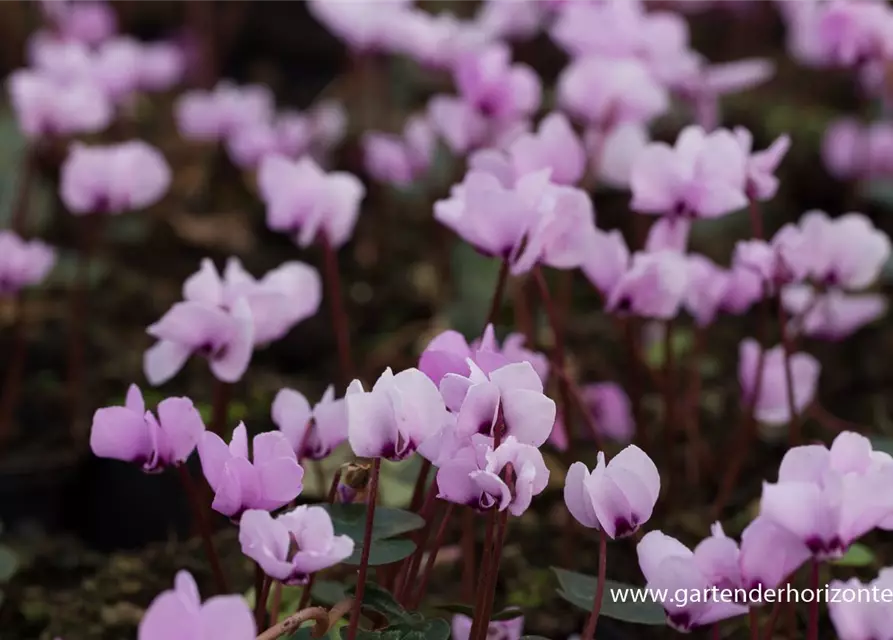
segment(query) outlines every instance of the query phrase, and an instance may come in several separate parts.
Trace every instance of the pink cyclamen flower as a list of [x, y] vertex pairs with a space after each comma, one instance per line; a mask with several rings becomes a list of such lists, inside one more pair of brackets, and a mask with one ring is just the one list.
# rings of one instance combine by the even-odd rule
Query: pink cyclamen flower
[[543, 381], [528, 362], [511, 363], [485, 373], [474, 361], [468, 358], [467, 362], [470, 372], [468, 377], [453, 373], [447, 373], [440, 382], [440, 392], [448, 409], [456, 415], [455, 431], [460, 438], [468, 438], [477, 433], [496, 438], [497, 430], [504, 435], [514, 436], [519, 442], [539, 447], [548, 439], [556, 419], [556, 406], [554, 401], [544, 394]]
[[630, 262], [630, 252], [622, 235], [618, 229], [606, 232], [596, 228], [596, 232], [589, 237], [590, 249], [588, 258], [582, 263], [581, 268], [585, 276], [604, 296], [608, 296], [628, 270]]
[[350, 239], [359, 214], [361, 200], [365, 195], [365, 187], [354, 175], [344, 172], [324, 172], [312, 159], [305, 157], [293, 162], [279, 155], [269, 155], [264, 158], [259, 167], [257, 179], [261, 196], [266, 205], [267, 224], [273, 230], [292, 234], [299, 246], [305, 247], [320, 239], [320, 234], [324, 234], [325, 240], [335, 247], [340, 247]]
[[539, 78], [531, 68], [522, 64], [511, 64], [511, 49], [503, 43], [495, 43], [480, 50], [469, 52], [459, 60], [454, 70], [454, 77], [460, 96], [486, 117], [504, 121], [521, 119], [533, 113], [540, 105], [542, 88]]
[[277, 154], [290, 158], [297, 158], [310, 150], [313, 140], [312, 126], [308, 116], [294, 111], [283, 111], [271, 120], [260, 120], [246, 124], [227, 138], [226, 145], [229, 156], [237, 166], [246, 169], [255, 169], [266, 155]]
[[866, 325], [872, 323], [886, 313], [888, 304], [886, 297], [880, 294], [849, 294], [834, 288], [821, 293], [808, 285], [792, 285], [782, 289], [781, 300], [786, 311], [792, 316], [791, 325], [793, 332], [816, 338], [837, 341], [845, 339]]
[[635, 431], [636, 426], [633, 418], [630, 400], [621, 386], [611, 382], [604, 382], [585, 385], [580, 389], [588, 410], [593, 414], [596, 427], [600, 434], [620, 443], [629, 443]]
[[469, 358], [484, 371], [491, 371], [510, 363], [529, 362], [544, 383], [547, 381], [549, 366], [548, 360], [544, 354], [528, 350], [524, 347], [525, 337], [518, 333], [508, 334], [500, 347], [496, 339], [493, 324], [488, 324], [482, 337], [469, 344], [461, 334], [452, 330], [445, 331], [433, 338], [420, 356], [418, 368], [432, 379], [435, 384], [439, 385], [445, 375], [451, 373], [469, 377], [471, 371], [467, 361]]
[[486, 116], [481, 113], [471, 104], [456, 96], [437, 95], [432, 97], [427, 106], [426, 115], [436, 133], [441, 137], [449, 149], [455, 154], [460, 155], [481, 146], [489, 139], [491, 126]]
[[378, 180], [405, 187], [424, 175], [430, 167], [436, 148], [436, 139], [435, 132], [426, 118], [420, 115], [414, 115], [409, 118], [401, 136], [379, 133], [367, 133], [364, 137], [365, 166], [370, 175]]
[[306, 584], [312, 574], [340, 563], [354, 552], [354, 541], [347, 535], [335, 535], [331, 518], [323, 507], [303, 505], [274, 518], [265, 510], [249, 510], [242, 514], [239, 527], [239, 540], [243, 554], [258, 563], [267, 576], [292, 586]]
[[271, 408], [272, 420], [287, 438], [299, 459], [305, 457], [315, 460], [324, 459], [338, 446], [348, 439], [347, 407], [344, 399], [335, 399], [334, 387], [329, 385], [320, 400], [312, 409], [306, 398], [300, 392], [286, 388], [281, 389], [276, 395]]
[[[514, 437], [508, 436], [495, 450], [491, 439], [481, 435], [472, 437], [471, 443], [460, 449], [440, 465], [436, 478], [439, 498], [483, 511], [494, 509], [498, 511], [508, 510], [514, 516], [521, 516], [530, 505], [533, 497], [541, 493], [548, 485], [549, 473], [541, 453], [536, 447], [518, 442]], [[513, 469], [511, 474], [503, 474], [508, 464]]]
[[893, 496], [886, 489], [893, 480], [893, 459], [887, 454], [872, 450], [871, 442], [859, 434], [844, 431], [837, 436], [829, 449], [822, 445], [808, 445], [791, 448], [783, 458], [776, 483], [764, 483], [759, 514], [797, 537], [818, 560], [841, 557], [852, 542], [876, 527], [890, 528], [893, 518]]
[[407, 0], [383, 0], [374, 2], [327, 0], [308, 0], [308, 8], [312, 16], [353, 50], [368, 53], [379, 51], [390, 52], [396, 44], [395, 33], [399, 33], [398, 26], [410, 15], [412, 3]]
[[322, 297], [322, 286], [320, 277], [316, 269], [309, 265], [296, 261], [287, 262], [270, 271], [258, 280], [245, 270], [238, 258], [230, 257], [221, 277], [210, 258], [203, 259], [199, 271], [185, 280], [183, 287], [183, 297], [188, 302], [195, 302], [232, 312], [238, 299], [244, 299], [251, 310], [255, 346], [264, 345], [281, 338], [298, 323], [314, 315], [318, 310]]
[[187, 571], [179, 571], [174, 582], [174, 589], [162, 592], [151, 603], [139, 625], [137, 640], [170, 640], [179, 636], [197, 640], [252, 640], [256, 637], [257, 631], [253, 615], [246, 601], [239, 595], [214, 596], [202, 604], [195, 580]]
[[752, 151], [753, 140], [750, 131], [742, 127], [736, 127], [733, 131], [747, 159], [745, 193], [750, 200], [768, 200], [775, 196], [779, 185], [779, 180], [774, 174], [790, 147], [791, 142], [789, 136], [783, 135], [777, 138], [767, 149], [756, 152]]
[[818, 8], [814, 24], [818, 58], [828, 65], [851, 67], [859, 67], [873, 61], [888, 61], [893, 55], [893, 47], [890, 43], [890, 37], [893, 32], [893, 13], [885, 3], [862, 0], [851, 2], [837, 0], [823, 4]]
[[763, 590], [777, 588], [802, 565], [810, 558], [810, 551], [798, 537], [767, 518], [758, 515], [742, 532], [738, 562], [742, 587], [749, 590], [760, 586]]
[[591, 473], [582, 462], [574, 462], [568, 471], [565, 483], [564, 494], [565, 503], [572, 516], [586, 527], [601, 529], [612, 539], [631, 535], [650, 518], [660, 491], [660, 477], [656, 467], [648, 455], [635, 445], [628, 445], [606, 465], [604, 452], [599, 452], [597, 464]]
[[564, 70], [558, 80], [558, 102], [561, 108], [580, 120], [603, 131], [608, 131], [616, 125], [626, 123], [646, 123], [665, 112], [669, 106], [669, 97], [666, 90], [643, 64], [633, 59], [616, 59], [591, 56], [575, 60]]
[[674, 218], [715, 218], [739, 209], [746, 205], [747, 156], [735, 136], [729, 131], [722, 129], [709, 133], [696, 126], [688, 126], [680, 133], [674, 147], [661, 142], [652, 143], [637, 156], [631, 175], [630, 184], [633, 195], [631, 208], [641, 213], [662, 215]]
[[212, 508], [222, 514], [236, 519], [247, 509], [274, 510], [286, 505], [298, 496], [302, 490], [303, 468], [299, 465], [294, 452], [286, 437], [279, 431], [261, 433], [254, 437], [252, 457], [250, 461], [246, 426], [241, 421], [233, 432], [229, 446], [216, 434], [206, 430], [197, 446], [204, 475], [215, 494]]
[[227, 382], [237, 382], [247, 369], [253, 352], [254, 340], [254, 327], [252, 309], [243, 297], [233, 304], [231, 311], [215, 306], [191, 301], [176, 303], [159, 321], [147, 327], [147, 333], [159, 341], [144, 353], [144, 371], [149, 383], [155, 386], [162, 384], [171, 378], [182, 368], [189, 356], [195, 353], [208, 359], [210, 369], [217, 379]]
[[[754, 416], [760, 422], [771, 425], [782, 425], [791, 421], [784, 348], [780, 345], [766, 351], [763, 357], [763, 368], [759, 388], [754, 406]], [[820, 372], [820, 363], [808, 353], [793, 353], [789, 356], [793, 387], [793, 402], [795, 411], [800, 415], [815, 398]], [[754, 339], [746, 339], [740, 343], [738, 375], [742, 391], [743, 402], [748, 406], [753, 402], [761, 347]]]
[[822, 155], [825, 166], [831, 175], [841, 180], [882, 178], [893, 175], [893, 125], [886, 121], [876, 121], [866, 126], [850, 118], [835, 120], [826, 130], [822, 144]]
[[0, 230], [0, 298], [15, 295], [24, 287], [35, 285], [44, 280], [56, 263], [56, 255], [54, 249], [38, 240], [25, 241], [11, 231]]
[[868, 583], [862, 583], [855, 577], [844, 582], [835, 580], [830, 583], [830, 591], [844, 596], [829, 601], [828, 609], [837, 637], [841, 640], [870, 640], [887, 637], [893, 624], [893, 618], [886, 594], [893, 592], [893, 568], [888, 567], [880, 570], [876, 579]]
[[708, 598], [693, 598], [684, 603], [672, 600], [674, 593], [683, 588], [689, 592], [709, 593], [709, 589], [714, 586], [711, 579], [716, 577], [705, 574], [691, 550], [676, 539], [656, 530], [646, 534], [637, 545], [639, 564], [647, 582], [647, 588], [657, 595], [661, 593], [668, 594], [668, 599], [662, 603], [666, 612], [668, 625], [678, 631], [687, 632], [696, 627], [709, 625], [718, 621], [747, 613], [747, 606]]
[[770, 60], [759, 58], [742, 59], [727, 63], [715, 64], [707, 64], [705, 60], [698, 58], [698, 64], [690, 66], [689, 73], [685, 73], [673, 84], [676, 94], [691, 104], [696, 115], [696, 123], [709, 131], [716, 128], [720, 121], [720, 98], [724, 95], [748, 90], [765, 82], [775, 73], [775, 66]]
[[349, 386], [345, 398], [347, 406], [348, 438], [352, 449], [356, 455], [366, 457], [380, 457], [395, 461], [402, 460], [414, 453], [422, 443], [439, 432], [448, 420], [446, 408], [436, 386], [429, 377], [417, 369], [411, 368], [394, 375], [389, 367], [378, 379], [370, 391], [365, 391], [360, 381], [355, 379]]
[[590, 159], [590, 171], [605, 184], [615, 188], [628, 189], [632, 170], [636, 158], [647, 146], [650, 141], [649, 133], [646, 127], [633, 121], [612, 127], [607, 133], [596, 127], [588, 128], [583, 139]]
[[149, 91], [165, 91], [174, 87], [182, 81], [186, 72], [186, 56], [181, 46], [174, 42], [159, 41], [152, 43], [143, 44], [141, 48], [142, 58], [140, 65], [139, 89]]
[[67, 2], [63, 0], [49, 0], [40, 3], [45, 16], [52, 22], [59, 37], [89, 45], [97, 45], [117, 32], [117, 16], [111, 5], [103, 1], [91, 1]]
[[158, 404], [156, 416], [145, 408], [144, 400], [139, 388], [134, 384], [128, 389], [125, 406], [114, 406], [98, 409], [94, 414], [90, 437], [90, 445], [93, 453], [99, 457], [116, 459], [141, 465], [144, 471], [149, 473], [162, 471], [167, 467], [183, 464], [191, 454], [205, 430], [205, 426], [199, 413], [189, 398], [167, 398]]
[[174, 107], [177, 126], [181, 135], [189, 140], [212, 141], [224, 140], [240, 131], [244, 127], [272, 120], [274, 111], [274, 99], [268, 87], [260, 85], [250, 85], [238, 86], [228, 80], [221, 80], [212, 91], [193, 90], [186, 92], [179, 97]]
[[173, 175], [165, 157], [156, 149], [140, 139], [108, 146], [89, 146], [79, 143], [72, 144], [68, 155], [61, 168], [60, 194], [65, 205], [74, 215], [98, 214], [118, 214], [148, 207], [159, 201], [168, 190]]
[[77, 78], [66, 81], [55, 78], [44, 72], [22, 69], [14, 72], [9, 76], [7, 83], [10, 99], [20, 129], [24, 135], [31, 139], [49, 136], [64, 137], [77, 134], [98, 132], [106, 128], [112, 121], [114, 112], [112, 105], [103, 91], [90, 80]]
[[[523, 634], [524, 620], [524, 616], [520, 616], [507, 620], [494, 621], [490, 622], [487, 632], [487, 638], [491, 639], [506, 640], [520, 640]], [[469, 640], [473, 621], [470, 617], [461, 614], [457, 614], [453, 616], [451, 624], [451, 640]], [[514, 3], [501, 1], [494, 4], [504, 4], [509, 5]]]
[[706, 257], [698, 254], [687, 255], [689, 274], [689, 279], [684, 302], [685, 309], [691, 314], [698, 326], [703, 327], [712, 323], [723, 306], [729, 289], [731, 276], [727, 270], [722, 269]]
[[545, 116], [540, 123], [536, 133], [525, 133], [518, 137], [509, 148], [508, 152], [516, 175], [522, 175], [547, 168], [551, 169], [550, 179], [556, 184], [571, 185], [577, 183], [583, 175], [586, 164], [586, 155], [582, 144], [565, 116], [557, 111]]
[[689, 270], [685, 255], [675, 251], [665, 250], [660, 252], [634, 254], [629, 267], [616, 283], [609, 294], [606, 307], [609, 312], [627, 312], [639, 317], [668, 320], [677, 315], [685, 297], [689, 284]]

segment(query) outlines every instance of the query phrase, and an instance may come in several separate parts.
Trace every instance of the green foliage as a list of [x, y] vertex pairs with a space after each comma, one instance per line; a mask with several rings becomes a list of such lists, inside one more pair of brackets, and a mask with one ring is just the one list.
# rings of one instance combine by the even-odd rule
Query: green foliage
[[[0, 586], [10, 581], [17, 571], [19, 567], [18, 559], [15, 553], [8, 547], [4, 545], [0, 545]], [[0, 606], [4, 599], [4, 592], [0, 588]], [[2, 523], [0, 523], [0, 532], [2, 532]]]
[[[382, 629], [374, 631], [359, 630], [356, 636], [358, 640], [448, 640], [450, 636], [450, 626], [444, 619], [427, 619], [419, 613], [406, 611], [394, 598], [388, 591], [373, 583], [367, 583], [365, 589], [363, 600], [363, 609], [374, 612], [385, 618], [387, 626]], [[346, 629], [342, 627], [341, 637], [346, 639]], [[353, 588], [347, 592], [353, 594]]]
[[853, 543], [849, 548], [843, 557], [832, 561], [832, 564], [851, 567], [867, 567], [875, 564], [876, 558], [872, 550], [863, 544], [857, 543]]
[[481, 255], [466, 243], [457, 243], [452, 251], [451, 264], [452, 283], [455, 289], [454, 298], [447, 311], [451, 326], [465, 335], [478, 335], [487, 314], [500, 269], [499, 260]]
[[[501, 621], [514, 619], [523, 616], [524, 612], [520, 608], [514, 607], [509, 607], [491, 615], [491, 621]], [[471, 618], [474, 616], [474, 610], [471, 606], [459, 603], [447, 603], [449, 604], [438, 605], [438, 608], [452, 613], [461, 614]]]
[[[375, 511], [372, 535], [373, 544], [370, 550], [369, 566], [377, 566], [396, 562], [409, 556], [416, 548], [414, 542], [395, 537], [420, 528], [424, 525], [424, 520], [414, 512], [386, 507], [378, 507]], [[356, 545], [353, 553], [344, 563], [356, 565], [360, 563], [365, 527], [367, 506], [360, 504], [327, 504], [322, 506], [328, 510], [333, 522], [335, 533], [339, 535], [346, 535], [353, 539]]]
[[[600, 615], [621, 621], [645, 625], [661, 626], [666, 623], [665, 611], [659, 603], [642, 599], [634, 603], [631, 597], [625, 602], [614, 601], [611, 597], [612, 590], [627, 590], [628, 595], [635, 591], [643, 591], [638, 587], [606, 579]], [[558, 593], [565, 600], [586, 611], [591, 611], [594, 603], [597, 581], [595, 577], [552, 567], [560, 585]]]

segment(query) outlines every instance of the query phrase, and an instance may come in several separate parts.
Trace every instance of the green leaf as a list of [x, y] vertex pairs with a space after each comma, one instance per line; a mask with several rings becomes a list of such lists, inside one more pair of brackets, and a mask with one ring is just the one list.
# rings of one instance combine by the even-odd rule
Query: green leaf
[[0, 546], [0, 583], [8, 582], [16, 572], [18, 568], [18, 561], [17, 557], [9, 547], [4, 546]]
[[[403, 606], [399, 604], [390, 592], [376, 584], [372, 583], [367, 583], [364, 591], [362, 607], [374, 611], [384, 616], [389, 623], [396, 622], [409, 622], [418, 620], [421, 616], [406, 611]], [[348, 590], [349, 595], [355, 594], [355, 588], [353, 587]]]
[[[438, 605], [437, 608], [456, 614], [461, 614], [471, 618], [474, 616], [474, 610], [472, 606], [460, 603], [447, 603], [449, 604]], [[510, 620], [524, 616], [523, 610], [517, 607], [508, 607], [500, 611], [491, 615], [491, 621], [499, 621]]]
[[888, 454], [893, 455], [893, 438], [882, 436], [868, 436], [874, 450], [883, 452]]
[[[450, 626], [445, 620], [439, 619], [418, 619], [412, 622], [402, 622], [377, 631], [359, 631], [356, 636], [357, 640], [449, 640], [451, 631]], [[341, 629], [341, 640], [347, 640], [347, 627]]]
[[[644, 590], [638, 587], [606, 579], [602, 604], [601, 615], [614, 619], [643, 625], [662, 626], [667, 622], [663, 607], [659, 603], [644, 599]], [[561, 586], [557, 593], [565, 600], [586, 611], [591, 611], [594, 603], [597, 581], [594, 577], [553, 567], [552, 568]], [[611, 594], [625, 591], [627, 596], [626, 602], [616, 600]], [[636, 602], [632, 601], [634, 591], [638, 593]]]
[[858, 543], [853, 543], [849, 548], [845, 554], [840, 558], [832, 561], [832, 564], [841, 566], [858, 567], [864, 567], [873, 565], [876, 560], [874, 553], [865, 545]]
[[[678, 327], [673, 330], [671, 340], [671, 344], [674, 356], [677, 362], [683, 359], [692, 348], [694, 340], [692, 332], [687, 329]], [[660, 339], [655, 339], [648, 347], [645, 354], [645, 359], [648, 365], [654, 369], [662, 369], [665, 359], [664, 329], [660, 330]]]
[[[401, 539], [391, 539], [387, 540], [374, 540], [370, 552], [368, 562], [368, 566], [377, 566], [395, 563], [406, 558], [415, 551], [416, 545], [412, 541]], [[344, 561], [345, 564], [352, 565], [357, 565], [361, 564], [361, 557], [363, 546], [357, 545], [354, 550], [353, 554]]]
[[292, 635], [286, 636], [286, 640], [311, 640], [312, 634], [313, 624], [307, 626], [303, 626], [296, 630]]
[[[376, 507], [374, 517], [372, 535], [373, 540], [381, 540], [394, 537], [421, 528], [425, 523], [424, 519], [412, 512], [400, 509], [383, 507]], [[324, 504], [323, 506], [330, 514], [336, 534], [349, 536], [358, 544], [362, 543], [364, 537], [367, 506], [362, 504]]]
[[334, 581], [324, 580], [316, 580], [311, 591], [311, 596], [314, 601], [327, 606], [331, 606], [339, 602], [345, 598], [347, 594], [347, 589], [345, 585]]

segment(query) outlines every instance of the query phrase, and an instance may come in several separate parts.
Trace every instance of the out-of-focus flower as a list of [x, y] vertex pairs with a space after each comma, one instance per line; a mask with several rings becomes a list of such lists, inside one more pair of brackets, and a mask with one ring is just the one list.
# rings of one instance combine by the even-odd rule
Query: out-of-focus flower
[[585, 385], [580, 389], [588, 410], [593, 414], [596, 427], [601, 434], [623, 444], [629, 443], [634, 434], [636, 426], [633, 418], [630, 400], [621, 386], [611, 382], [605, 382]]
[[575, 462], [568, 470], [564, 491], [564, 497], [567, 508], [576, 520], [587, 527], [601, 529], [612, 539], [631, 535], [650, 518], [660, 491], [660, 476], [654, 463], [646, 453], [634, 445], [629, 445], [606, 464], [604, 452], [599, 452], [597, 466], [590, 473], [582, 462]]
[[[503, 640], [521, 640], [524, 624], [524, 617], [520, 616], [509, 620], [491, 621], [487, 631], [487, 638]], [[469, 640], [473, 619], [460, 613], [453, 616], [451, 627], [451, 640]], [[505, 0], [499, 0], [488, 4], [511, 5], [515, 3]], [[526, 5], [534, 3], [522, 3]]]
[[427, 172], [432, 162], [436, 146], [435, 132], [425, 117], [417, 115], [409, 118], [401, 136], [379, 133], [367, 133], [364, 137], [365, 166], [370, 175], [378, 180], [406, 187]]
[[248, 124], [237, 131], [226, 140], [228, 154], [235, 164], [246, 169], [255, 169], [266, 155], [276, 154], [291, 158], [297, 158], [310, 150], [313, 140], [311, 124], [307, 116], [293, 111], [283, 111], [270, 121], [259, 121]]
[[289, 585], [305, 585], [312, 574], [340, 563], [353, 553], [354, 541], [347, 535], [335, 535], [331, 518], [326, 510], [319, 506], [302, 505], [275, 518], [266, 510], [249, 510], [242, 514], [239, 527], [239, 541], [244, 554], [258, 563], [266, 575]]
[[510, 48], [501, 43], [496, 43], [482, 50], [470, 52], [459, 60], [454, 71], [454, 77], [459, 93], [463, 100], [472, 105], [486, 117], [498, 120], [513, 120], [529, 116], [539, 107], [541, 96], [541, 88], [540, 79], [532, 69], [523, 64], [512, 64]]
[[893, 568], [888, 567], [880, 570], [876, 579], [868, 583], [862, 583], [856, 577], [845, 581], [832, 581], [829, 586], [832, 593], [853, 594], [858, 596], [852, 600], [834, 598], [829, 602], [828, 609], [837, 637], [841, 640], [869, 640], [886, 636], [893, 623], [893, 616], [884, 598], [870, 597], [874, 594], [889, 593], [893, 588]]
[[250, 85], [238, 86], [228, 80], [221, 80], [212, 91], [193, 90], [183, 93], [178, 99], [174, 108], [177, 125], [180, 134], [187, 139], [210, 141], [224, 140], [235, 134], [243, 128], [272, 120], [274, 112], [274, 102], [272, 94], [268, 87], [260, 85]]
[[66, 136], [83, 133], [93, 133], [103, 130], [111, 123], [113, 116], [113, 107], [104, 92], [91, 81], [79, 79], [66, 82], [55, 79], [43, 72], [21, 69], [12, 73], [7, 81], [10, 98], [21, 132], [31, 139], [48, 136]]
[[675, 93], [691, 104], [695, 113], [697, 124], [709, 131], [715, 129], [720, 123], [720, 99], [723, 95], [748, 90], [768, 80], [775, 72], [774, 64], [770, 60], [759, 58], [753, 58], [718, 64], [709, 64], [699, 58], [699, 64], [692, 66], [690, 73], [684, 75], [674, 83]]
[[168, 190], [173, 175], [165, 157], [156, 149], [139, 139], [108, 146], [90, 146], [73, 142], [68, 155], [61, 168], [60, 195], [67, 209], [75, 215], [98, 214], [118, 214], [147, 207], [159, 201]]
[[261, 196], [267, 207], [267, 224], [273, 230], [292, 234], [299, 245], [305, 247], [318, 240], [320, 235], [324, 233], [326, 241], [339, 248], [350, 239], [359, 213], [360, 203], [365, 195], [365, 187], [354, 175], [344, 172], [324, 172], [312, 159], [305, 157], [293, 162], [281, 155], [267, 155], [261, 162], [257, 178]]
[[253, 615], [246, 601], [239, 595], [214, 596], [202, 604], [197, 586], [191, 574], [181, 570], [175, 578], [174, 589], [162, 592], [151, 603], [140, 623], [137, 640], [170, 640], [180, 634], [198, 640], [209, 640], [216, 638], [231, 640], [252, 640], [256, 637], [257, 631]]
[[821, 339], [836, 341], [844, 339], [884, 315], [887, 310], [887, 299], [881, 294], [851, 294], [835, 289], [819, 292], [809, 285], [792, 285], [781, 290], [781, 299], [786, 311], [792, 315], [791, 326], [794, 332]]
[[17, 294], [22, 288], [38, 284], [46, 277], [53, 267], [56, 261], [55, 251], [49, 246], [38, 240], [25, 241], [11, 231], [0, 230], [0, 298]]
[[408, 0], [378, 0], [374, 2], [366, 2], [362, 0], [308, 0], [307, 5], [313, 17], [353, 49], [367, 54], [379, 51], [389, 52], [397, 46], [396, 34], [401, 33], [398, 26], [408, 17], [412, 10], [412, 2]]
[[[754, 339], [746, 339], [740, 343], [738, 375], [745, 406], [754, 403], [754, 415], [758, 421], [771, 425], [782, 425], [791, 421], [784, 348], [780, 345], [766, 351], [762, 360], [763, 369], [761, 377], [759, 390], [755, 390], [761, 347]], [[793, 406], [798, 414], [803, 412], [812, 401], [816, 393], [820, 371], [820, 363], [808, 353], [791, 353], [790, 360], [793, 389]]]
[[[546, 168], [551, 169], [550, 179], [556, 184], [571, 185], [577, 183], [583, 175], [586, 163], [586, 155], [582, 144], [564, 115], [556, 112], [548, 115], [540, 122], [537, 133], [521, 134], [509, 148], [508, 152], [516, 175], [522, 175]], [[511, 4], [505, 0], [499, 0], [496, 4]]]
[[747, 159], [745, 193], [751, 200], [769, 200], [776, 194], [780, 182], [774, 173], [790, 147], [790, 138], [786, 135], [779, 136], [767, 149], [756, 152], [752, 151], [753, 140], [750, 131], [742, 127], [736, 127], [733, 131]]
[[597, 127], [590, 127], [585, 133], [584, 141], [590, 160], [590, 170], [603, 182], [611, 187], [629, 189], [631, 173], [637, 157], [647, 146], [650, 140], [647, 128], [640, 124], [631, 122], [612, 127], [606, 134]]
[[271, 412], [273, 421], [287, 438], [299, 459], [305, 457], [315, 460], [323, 459], [348, 438], [347, 408], [345, 399], [336, 399], [334, 387], [330, 385], [326, 390], [318, 403], [311, 409], [309, 402], [300, 392], [287, 388], [280, 389], [272, 403]]
[[184, 463], [191, 454], [206, 428], [199, 413], [189, 398], [168, 398], [158, 403], [157, 416], [146, 410], [143, 397], [139, 388], [134, 384], [128, 389], [125, 406], [112, 406], [99, 409], [94, 414], [90, 437], [91, 450], [99, 457], [116, 459], [141, 465], [144, 471], [151, 473]]
[[303, 488], [302, 481], [304, 473], [286, 437], [279, 431], [266, 432], [256, 435], [253, 440], [253, 453], [249, 460], [247, 429], [241, 422], [233, 432], [232, 440], [228, 446], [217, 434], [206, 431], [199, 440], [198, 449], [204, 475], [215, 494], [212, 508], [222, 514], [236, 519], [245, 511], [251, 509], [272, 510], [280, 508], [295, 499]]
[[689, 269], [685, 256], [677, 251], [664, 250], [659, 252], [647, 253], [640, 252], [633, 255], [629, 268], [622, 274], [610, 292], [606, 306], [609, 311], [630, 313], [639, 317], [658, 319], [671, 319], [677, 315], [682, 304], [689, 286]]
[[71, 2], [63, 0], [44, 0], [40, 4], [45, 17], [52, 22], [57, 37], [67, 40], [71, 40], [89, 45], [97, 45], [117, 32], [117, 16], [112, 7], [106, 2], [89, 0], [85, 1]]

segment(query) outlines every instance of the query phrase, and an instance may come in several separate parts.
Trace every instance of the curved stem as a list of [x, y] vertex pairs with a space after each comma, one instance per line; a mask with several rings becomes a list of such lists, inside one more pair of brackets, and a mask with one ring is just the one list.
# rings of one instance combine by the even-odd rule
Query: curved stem
[[807, 635], [808, 640], [818, 640], [819, 636], [819, 600], [818, 596], [819, 576], [819, 571], [820, 565], [818, 560], [813, 559], [811, 564], [810, 583], [810, 588], [813, 593], [813, 599], [810, 604], [809, 609], [809, 613]]
[[255, 620], [258, 628], [264, 626], [266, 614], [266, 605], [272, 580], [265, 575], [259, 564], [256, 567], [256, 581], [260, 587], [255, 593], [256, 597], [255, 610]]
[[447, 506], [436, 534], [432, 548], [428, 552], [428, 558], [419, 583], [415, 590], [415, 594], [411, 601], [409, 608], [414, 609], [418, 608], [426, 592], [428, 583], [435, 564], [438, 553], [443, 543], [448, 524], [452, 514], [455, 505], [447, 502]]
[[502, 302], [509, 272], [509, 260], [503, 259], [501, 264], [496, 283], [493, 293], [488, 313], [484, 323], [484, 328], [494, 323]]
[[281, 602], [283, 587], [282, 582], [277, 580], [273, 588], [272, 595], [272, 600], [270, 614], [270, 620], [272, 624], [276, 624], [278, 622], [281, 606]]
[[598, 580], [595, 597], [592, 611], [581, 639], [584, 640], [592, 640], [594, 636], [600, 611], [602, 604], [606, 575], [606, 562], [607, 536], [603, 528], [600, 531]]
[[[322, 607], [313, 607], [311, 608], [303, 609], [290, 616], [281, 622], [274, 625], [259, 635], [256, 640], [276, 640], [281, 637], [291, 633], [296, 630], [305, 622], [314, 619], [316, 623], [313, 632], [313, 637], [320, 638], [326, 634], [331, 624], [331, 616], [329, 611]], [[350, 604], [354, 601], [349, 600]], [[332, 612], [336, 609], [333, 607]]]
[[349, 329], [342, 291], [342, 287], [336, 252], [325, 233], [320, 233], [319, 236], [324, 256], [324, 273], [326, 296], [329, 301], [331, 318], [335, 335], [342, 384], [346, 387], [354, 377], [354, 369], [351, 357]]
[[349, 623], [347, 634], [347, 640], [354, 640], [357, 634], [368, 569], [369, 555], [371, 550], [374, 515], [377, 498], [381, 459], [374, 457], [368, 492], [368, 505], [361, 558], [356, 587], [356, 596]]

